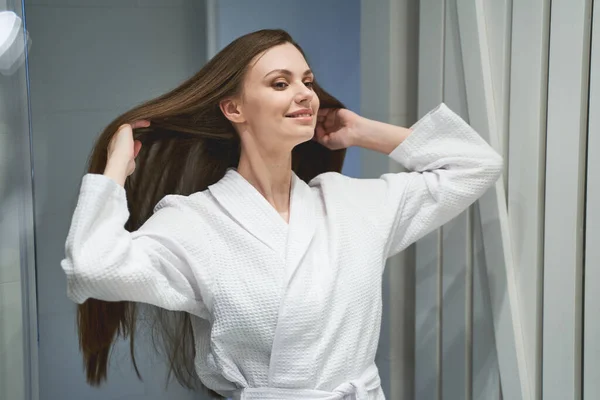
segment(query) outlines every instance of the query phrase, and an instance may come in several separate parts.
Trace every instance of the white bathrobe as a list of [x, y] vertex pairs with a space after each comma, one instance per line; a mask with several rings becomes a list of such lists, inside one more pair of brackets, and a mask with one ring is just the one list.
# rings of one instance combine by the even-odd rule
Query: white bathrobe
[[503, 160], [468, 124], [442, 104], [413, 126], [413, 133], [389, 155], [413, 172], [386, 174], [377, 179], [353, 179], [337, 173], [323, 173], [307, 183], [292, 175], [289, 225], [256, 189], [233, 169], [228, 170], [224, 178], [204, 191], [187, 196], [169, 195], [159, 202], [152, 217], [137, 232], [129, 233], [124, 228], [128, 212], [124, 188], [102, 175], [85, 175], [66, 245], [66, 258], [61, 262], [68, 280], [68, 296], [77, 303], [93, 298], [109, 301], [126, 300], [147, 303], [167, 309], [190, 312], [197, 348], [195, 364], [198, 375], [206, 386], [233, 399], [298, 399], [384, 399], [375, 362], [382, 312], [382, 274], [387, 259], [462, 212], [499, 179]]

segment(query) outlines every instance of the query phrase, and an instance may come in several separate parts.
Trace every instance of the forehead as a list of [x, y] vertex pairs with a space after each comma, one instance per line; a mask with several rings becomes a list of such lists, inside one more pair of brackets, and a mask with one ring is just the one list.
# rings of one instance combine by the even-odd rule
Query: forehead
[[273, 47], [258, 55], [250, 64], [250, 75], [257, 78], [261, 78], [270, 72], [277, 69], [286, 69], [295, 74], [302, 74], [308, 69], [308, 65], [305, 59], [298, 49], [293, 45], [289, 43], [287, 43]]

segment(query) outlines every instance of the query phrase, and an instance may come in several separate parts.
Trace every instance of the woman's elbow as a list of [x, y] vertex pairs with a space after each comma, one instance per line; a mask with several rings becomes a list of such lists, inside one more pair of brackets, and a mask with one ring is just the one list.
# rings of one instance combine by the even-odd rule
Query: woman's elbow
[[495, 183], [499, 179], [502, 174], [504, 170], [504, 160], [502, 156], [495, 152], [492, 152], [489, 157], [485, 161], [483, 167], [486, 175], [490, 177], [491, 180]]
[[67, 297], [72, 301], [77, 304], [82, 304], [87, 300], [88, 296], [86, 296], [81, 284], [85, 279], [80, 271], [76, 268], [74, 268], [73, 264], [70, 259], [64, 259], [61, 263], [61, 267], [65, 273], [67, 286], [66, 293]]

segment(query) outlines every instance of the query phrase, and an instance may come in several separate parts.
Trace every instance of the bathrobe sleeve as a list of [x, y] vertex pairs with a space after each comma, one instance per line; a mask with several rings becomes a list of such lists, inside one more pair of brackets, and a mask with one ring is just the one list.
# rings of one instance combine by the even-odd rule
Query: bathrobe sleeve
[[486, 192], [499, 178], [503, 169], [502, 157], [463, 120], [442, 103], [412, 126], [412, 133], [388, 155], [406, 168], [410, 172], [388, 173], [376, 179], [356, 179], [333, 173], [324, 174], [316, 179], [326, 193], [325, 197], [333, 201], [328, 209], [337, 210], [338, 218], [346, 222], [339, 226], [348, 226], [357, 243], [369, 246], [374, 245], [381, 249], [384, 260], [398, 253], [416, 241], [460, 214]]
[[503, 169], [502, 157], [490, 146], [464, 121], [442, 103], [416, 123], [410, 136], [388, 156], [401, 164], [411, 172], [384, 175], [370, 184], [373, 188], [372, 196], [379, 196], [381, 211], [376, 222], [379, 227], [378, 231], [386, 238], [385, 256], [390, 257], [460, 214], [480, 197], [499, 179]]
[[96, 174], [86, 174], [83, 179], [77, 206], [73, 216], [65, 248], [66, 256], [61, 265], [67, 276], [67, 296], [76, 303], [82, 303], [91, 298], [107, 301], [132, 301], [146, 303], [170, 310], [183, 311], [202, 317], [208, 312], [202, 295], [208, 291], [208, 280], [205, 271], [209, 266], [210, 256], [204, 249], [209, 247], [190, 244], [207, 240], [194, 230], [197, 224], [191, 223], [189, 214], [175, 202], [169, 202], [170, 195], [158, 204], [154, 213], [139, 230], [130, 233], [123, 227], [129, 217], [125, 190], [109, 178]]

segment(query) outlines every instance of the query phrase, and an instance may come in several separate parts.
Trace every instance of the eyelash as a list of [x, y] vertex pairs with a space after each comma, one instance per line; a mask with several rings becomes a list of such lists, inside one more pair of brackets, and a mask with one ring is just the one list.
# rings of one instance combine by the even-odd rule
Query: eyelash
[[[274, 88], [278, 90], [283, 90], [289, 85], [285, 82], [279, 81], [281, 82], [275, 82], [273, 85]], [[314, 86], [314, 82], [312, 81], [307, 81], [303, 83], [310, 89], [312, 89]], [[282, 84], [286, 86], [278, 86]]]

